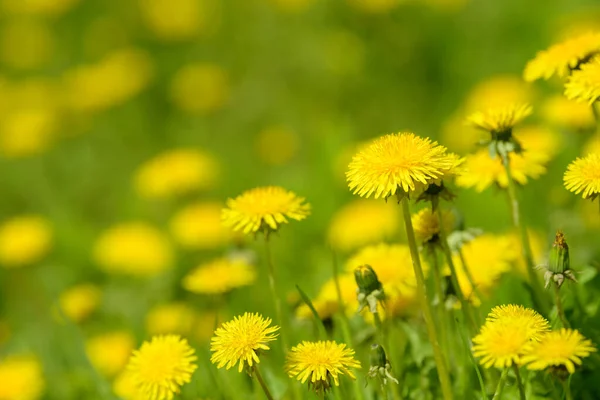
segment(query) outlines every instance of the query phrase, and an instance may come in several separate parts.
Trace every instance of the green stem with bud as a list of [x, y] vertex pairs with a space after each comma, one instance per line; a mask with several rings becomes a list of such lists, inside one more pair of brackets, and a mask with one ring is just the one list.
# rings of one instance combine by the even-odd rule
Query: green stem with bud
[[427, 296], [427, 292], [425, 284], [425, 279], [420, 260], [413, 227], [412, 224], [409, 204], [407, 196], [401, 196], [400, 203], [401, 201], [406, 232], [415, 275], [417, 283], [417, 291], [422, 307], [429, 338], [433, 349], [434, 357], [438, 372], [438, 377], [440, 382], [444, 400], [449, 400], [453, 399], [452, 387], [449, 374], [444, 357], [439, 344], [434, 324], [432, 311]]

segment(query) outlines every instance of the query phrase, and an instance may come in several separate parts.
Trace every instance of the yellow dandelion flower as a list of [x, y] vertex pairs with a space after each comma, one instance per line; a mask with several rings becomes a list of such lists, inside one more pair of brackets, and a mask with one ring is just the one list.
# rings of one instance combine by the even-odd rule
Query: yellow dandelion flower
[[184, 66], [177, 71], [172, 80], [170, 88], [170, 95], [173, 102], [182, 110], [186, 112], [193, 113], [205, 114], [217, 111], [225, 106], [229, 98], [230, 88], [228, 75], [222, 68], [217, 65], [204, 63], [197, 63]]
[[550, 330], [550, 326], [548, 321], [533, 309], [527, 308], [520, 305], [509, 304], [494, 307], [487, 316], [486, 322], [493, 323], [498, 322], [504, 324], [514, 324], [526, 328], [529, 338], [532, 340], [538, 341], [544, 333]]
[[567, 170], [564, 175], [563, 179], [566, 189], [576, 194], [582, 193], [584, 199], [589, 198], [593, 200], [597, 197], [600, 192], [600, 155], [593, 153], [582, 158], [578, 158], [568, 166]]
[[87, 356], [94, 367], [105, 376], [112, 377], [123, 370], [127, 363], [131, 353], [135, 346], [135, 339], [131, 333], [124, 331], [116, 331], [102, 334], [91, 338], [87, 340], [85, 346]]
[[143, 222], [132, 222], [119, 224], [102, 233], [95, 243], [93, 257], [100, 268], [109, 273], [119, 273], [140, 276], [153, 276], [173, 266], [174, 255], [170, 244], [161, 231]]
[[521, 145], [522, 154], [525, 153], [529, 158], [538, 160], [541, 162], [547, 162], [553, 158], [558, 152], [561, 147], [562, 143], [561, 137], [557, 131], [552, 129], [537, 125], [525, 125], [516, 128], [513, 132], [513, 136], [517, 142]]
[[453, 167], [456, 160], [447, 156], [445, 147], [441, 146], [427, 138], [421, 138], [411, 133], [402, 133], [385, 135], [373, 141], [369, 146], [364, 148], [355, 155], [349, 165], [346, 175], [350, 190], [362, 197], [369, 197], [373, 194], [375, 198], [392, 196], [399, 192], [413, 192], [419, 187], [425, 186], [432, 181], [443, 177], [444, 173]]
[[339, 386], [339, 375], [346, 375], [355, 380], [355, 376], [352, 371], [353, 368], [361, 368], [361, 363], [354, 358], [354, 351], [346, 346], [346, 344], [339, 344], [334, 341], [324, 341], [312, 342], [304, 341], [291, 349], [287, 356], [285, 367], [290, 378], [295, 378], [303, 383], [309, 380], [309, 387], [312, 387], [318, 393], [326, 391], [331, 387], [331, 379], [333, 378], [334, 385]]
[[182, 385], [191, 381], [191, 376], [198, 366], [194, 363], [197, 359], [192, 348], [188, 344], [187, 340], [177, 335], [153, 336], [151, 341], [144, 342], [139, 350], [134, 350], [127, 367], [137, 387], [138, 392], [142, 393], [147, 400], [172, 400], [175, 394], [179, 393]]
[[9, 268], [16, 268], [21, 267], [39, 262], [50, 250], [52, 243], [52, 230], [48, 221], [41, 217], [33, 215], [25, 215], [16, 217], [3, 222], [0, 226], [0, 265]]
[[564, 94], [568, 99], [583, 103], [587, 103], [591, 105], [600, 97], [600, 57], [597, 57], [589, 62], [581, 65], [580, 69], [573, 71], [565, 84], [565, 89]]
[[150, 335], [169, 334], [177, 334], [186, 335], [191, 334], [196, 316], [194, 311], [188, 304], [181, 302], [175, 302], [159, 305], [152, 308], [148, 313], [146, 317], [146, 330]]
[[125, 400], [148, 400], [142, 392], [139, 392], [133, 375], [130, 371], [126, 369], [119, 374], [114, 380], [112, 386], [113, 391], [120, 399]]
[[292, 192], [276, 186], [269, 186], [251, 189], [243, 193], [234, 199], [227, 199], [227, 207], [222, 210], [222, 220], [224, 225], [230, 227], [235, 231], [241, 230], [245, 233], [253, 233], [265, 229], [277, 230], [281, 224], [288, 222], [288, 218], [299, 220], [305, 219], [310, 213], [310, 205], [306, 203], [304, 198], [298, 196]]
[[576, 68], [583, 62], [596, 53], [600, 52], [600, 33], [592, 32], [569, 39], [554, 45], [546, 50], [537, 53], [536, 57], [527, 63], [524, 72], [524, 79], [529, 82], [542, 78], [547, 80], [554, 75], [561, 77], [567, 76], [571, 70]]
[[362, 246], [394, 238], [399, 229], [399, 212], [398, 208], [395, 204], [361, 199], [357, 199], [347, 204], [337, 211], [334, 215], [330, 223], [327, 235], [329, 242], [333, 248], [343, 251], [349, 251]]
[[60, 294], [59, 303], [62, 313], [68, 318], [75, 322], [81, 322], [87, 318], [97, 309], [100, 304], [102, 296], [102, 293], [99, 287], [90, 283], [85, 283], [71, 287]]
[[[522, 244], [519, 232], [514, 231], [504, 237], [511, 241], [511, 250], [509, 253], [514, 267], [521, 275], [523, 279], [529, 279], [526, 262], [523, 257]], [[531, 250], [535, 265], [543, 265], [546, 261], [548, 246], [544, 236], [540, 232], [528, 229], [527, 232], [530, 244]], [[561, 194], [569, 195], [561, 190]]]
[[242, 372], [246, 363], [249, 368], [256, 363], [260, 363], [259, 354], [263, 351], [269, 350], [268, 342], [276, 340], [278, 326], [269, 326], [272, 322], [270, 318], [264, 318], [259, 314], [245, 313], [244, 315], [236, 317], [233, 320], [223, 323], [221, 327], [217, 328], [211, 341], [211, 350], [213, 353], [211, 357], [211, 362], [219, 368], [225, 367], [229, 369], [238, 363], [238, 371]]
[[213, 187], [218, 175], [218, 164], [212, 155], [200, 150], [183, 148], [164, 152], [147, 161], [138, 170], [135, 176], [135, 188], [139, 195], [145, 198], [160, 199], [183, 195], [195, 190], [204, 190]]
[[221, 212], [223, 205], [219, 202], [199, 202], [187, 206], [176, 213], [170, 221], [170, 230], [175, 240], [184, 248], [197, 250], [198, 249], [205, 250], [218, 248], [223, 246], [228, 243], [232, 235], [229, 230], [224, 227], [221, 221]]
[[528, 116], [532, 114], [532, 108], [528, 103], [520, 104], [511, 103], [500, 107], [487, 109], [486, 111], [479, 111], [472, 114], [467, 118], [467, 122], [476, 128], [493, 133], [500, 134], [508, 131], [518, 124]]
[[493, 367], [500, 368], [505, 368], [514, 365], [519, 365], [522, 363], [521, 358], [524, 355], [531, 340], [528, 329], [520, 325], [511, 323], [507, 324], [497, 322], [495, 323], [487, 323], [482, 327], [480, 332], [477, 336], [473, 338], [473, 352], [476, 357], [480, 357], [480, 364], [487, 368]]
[[27, 1], [19, 0], [0, 0], [0, 8], [11, 14], [37, 14], [51, 16], [56, 16], [64, 13], [72, 8], [80, 0], [25, 0]]
[[262, 130], [258, 134], [255, 140], [255, 148], [258, 155], [263, 162], [269, 165], [284, 165], [290, 162], [298, 152], [300, 143], [299, 136], [294, 132], [283, 127], [272, 126]]
[[193, 270], [183, 278], [182, 285], [186, 290], [199, 294], [217, 294], [226, 293], [236, 288], [251, 285], [256, 278], [256, 272], [253, 266], [240, 259], [232, 260], [225, 258], [218, 258], [202, 265]]
[[[425, 243], [436, 240], [440, 232], [440, 224], [439, 217], [437, 212], [432, 212], [431, 208], [428, 207], [420, 210], [412, 216], [412, 223], [414, 228], [415, 236], [418, 242]], [[452, 212], [446, 210], [442, 212], [442, 216], [444, 231], [448, 233], [452, 231], [455, 222], [455, 218]]]
[[563, 328], [558, 331], [554, 331], [545, 333], [538, 342], [532, 343], [526, 354], [522, 359], [523, 364], [527, 364], [527, 368], [533, 370], [540, 370], [548, 368], [565, 368], [571, 374], [575, 372], [575, 367], [582, 364], [582, 358], [587, 357], [597, 350], [592, 342], [584, 337], [579, 331], [575, 330]]
[[17, 18], [6, 21], [0, 30], [0, 58], [4, 64], [16, 69], [35, 69], [43, 66], [52, 58], [55, 45], [54, 35], [51, 29], [45, 24], [38, 20], [24, 19]]
[[588, 129], [594, 126], [595, 122], [594, 116], [592, 110], [587, 104], [583, 104], [569, 99], [562, 95], [555, 95], [546, 99], [541, 109], [541, 113], [545, 121], [558, 127], [580, 130]]
[[0, 360], [0, 382], [3, 382], [0, 386], [0, 399], [13, 400], [37, 400], [41, 398], [45, 390], [45, 383], [41, 364], [35, 356], [29, 355], [12, 355]]

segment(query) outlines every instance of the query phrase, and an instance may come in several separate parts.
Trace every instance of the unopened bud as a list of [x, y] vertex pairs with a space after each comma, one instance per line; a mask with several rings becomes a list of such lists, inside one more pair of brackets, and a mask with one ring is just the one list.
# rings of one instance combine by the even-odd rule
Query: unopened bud
[[377, 275], [370, 265], [365, 264], [356, 268], [354, 272], [356, 282], [360, 293], [367, 295], [377, 290], [381, 290], [382, 286], [378, 279]]
[[390, 374], [391, 366], [388, 360], [385, 352], [382, 346], [376, 343], [371, 345], [370, 364], [370, 368], [368, 372], [368, 378], [378, 378], [383, 388], [387, 383], [388, 379], [398, 384], [398, 380]]
[[561, 274], [570, 269], [569, 249], [563, 233], [562, 231], [557, 231], [554, 242], [552, 248], [550, 252], [548, 269], [552, 272], [556, 274]]

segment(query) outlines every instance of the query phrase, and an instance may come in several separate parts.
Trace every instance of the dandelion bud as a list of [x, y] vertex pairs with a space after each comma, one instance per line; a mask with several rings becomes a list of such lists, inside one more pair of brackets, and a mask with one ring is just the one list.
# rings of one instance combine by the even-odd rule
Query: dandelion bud
[[385, 299], [383, 288], [375, 272], [371, 266], [365, 264], [356, 268], [354, 272], [356, 282], [358, 287], [357, 292], [357, 298], [359, 305], [358, 313], [365, 307], [368, 306], [370, 312], [374, 314], [377, 313], [377, 302]]
[[368, 374], [368, 378], [379, 378], [381, 382], [382, 386], [387, 384], [388, 379], [398, 384], [398, 380], [390, 374], [391, 366], [387, 359], [387, 357], [383, 347], [376, 343], [371, 345], [370, 364], [370, 368]]
[[563, 233], [562, 231], [557, 231], [553, 245], [550, 253], [548, 269], [552, 272], [556, 274], [558, 273], [561, 274], [570, 269], [569, 249]]

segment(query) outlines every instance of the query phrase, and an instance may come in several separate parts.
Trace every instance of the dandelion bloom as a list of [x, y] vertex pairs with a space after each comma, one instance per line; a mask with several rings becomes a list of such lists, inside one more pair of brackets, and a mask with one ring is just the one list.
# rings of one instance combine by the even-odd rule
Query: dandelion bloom
[[410, 132], [395, 134], [388, 134], [377, 139], [357, 153], [349, 164], [346, 176], [350, 190], [362, 197], [386, 198], [395, 195], [398, 191], [408, 193], [425, 186], [438, 179], [442, 178], [444, 174], [455, 166], [456, 159], [446, 154], [446, 148], [427, 138], [421, 138]]
[[130, 373], [139, 393], [144, 395], [147, 400], [173, 400], [174, 394], [180, 393], [180, 387], [184, 384], [190, 382], [192, 374], [197, 368], [194, 362], [197, 358], [186, 340], [177, 335], [154, 336], [151, 341], [144, 342], [139, 350], [135, 350], [129, 361], [127, 368]]
[[550, 329], [548, 321], [533, 309], [526, 308], [521, 305], [508, 304], [494, 307], [487, 316], [486, 321], [491, 322], [511, 323], [524, 326], [530, 331], [530, 337], [534, 340], [539, 340], [540, 336], [541, 335]]
[[493, 133], [503, 133], [508, 131], [523, 120], [532, 113], [532, 108], [528, 103], [520, 104], [513, 103], [502, 107], [492, 108], [474, 113], [467, 118], [467, 122], [476, 128]]
[[304, 220], [310, 213], [310, 205], [306, 203], [304, 198], [298, 196], [292, 192], [276, 186], [269, 186], [267, 187], [259, 187], [246, 191], [234, 199], [227, 199], [227, 207], [222, 210], [222, 221], [225, 226], [232, 227], [234, 231], [242, 230], [245, 233], [253, 233], [263, 229], [268, 229], [277, 230], [281, 224], [288, 222], [288, 218], [298, 220]]
[[213, 353], [210, 361], [219, 368], [225, 367], [229, 369], [238, 363], [238, 371], [242, 372], [246, 363], [248, 367], [252, 367], [254, 363], [260, 363], [259, 352], [270, 349], [266, 343], [276, 340], [278, 326], [269, 326], [272, 321], [270, 318], [264, 318], [259, 314], [245, 313], [244, 315], [236, 317], [232, 320], [224, 323], [215, 331], [211, 341], [211, 350]]
[[575, 372], [575, 366], [582, 363], [581, 359], [588, 356], [597, 350], [589, 339], [587, 339], [576, 330], [562, 328], [558, 331], [547, 332], [541, 338], [539, 342], [532, 343], [526, 355], [523, 357], [522, 362], [526, 364], [528, 369], [536, 370], [540, 370], [552, 367], [563, 367], [571, 374]]
[[98, 307], [101, 301], [102, 293], [99, 287], [89, 283], [85, 283], [71, 287], [60, 294], [59, 303], [62, 313], [74, 322], [81, 322], [90, 316]]
[[569, 99], [584, 103], [593, 104], [600, 96], [600, 57], [596, 57], [595, 59], [585, 64], [581, 65], [580, 69], [572, 72], [565, 85], [565, 96]]
[[524, 72], [524, 79], [530, 82], [541, 78], [548, 79], [554, 75], [561, 77], [568, 75], [570, 71], [578, 67], [579, 64], [600, 51], [600, 33], [592, 32], [562, 42], [554, 45], [544, 51], [538, 52], [535, 58], [527, 63]]
[[225, 258], [218, 258], [196, 268], [183, 278], [182, 284], [185, 289], [192, 292], [200, 294], [217, 294], [226, 293], [236, 288], [251, 285], [256, 278], [256, 272], [253, 266], [241, 259], [233, 260]]
[[49, 222], [41, 217], [33, 215], [26, 215], [11, 218], [0, 225], [0, 265], [9, 268], [14, 268], [21, 267], [38, 262], [49, 252], [52, 242], [52, 231]]
[[360, 362], [354, 358], [354, 350], [346, 347], [346, 344], [339, 344], [334, 341], [324, 341], [312, 342], [305, 341], [292, 348], [288, 354], [285, 367], [289, 376], [295, 378], [303, 383], [309, 380], [309, 386], [319, 393], [326, 391], [331, 387], [331, 379], [332, 377], [335, 385], [339, 387], [339, 376], [346, 374], [355, 380], [355, 377], [351, 369], [361, 367]]
[[584, 199], [589, 198], [593, 200], [597, 197], [600, 192], [600, 154], [592, 153], [582, 158], [578, 158], [568, 166], [567, 170], [564, 175], [563, 179], [566, 189], [577, 194], [581, 193]]
[[200, 202], [189, 205], [177, 212], [170, 221], [170, 229], [171, 233], [178, 244], [187, 249], [202, 249], [202, 250], [219, 248], [227, 243], [231, 237], [231, 233], [223, 225], [221, 221], [221, 214], [222, 204], [219, 202]]
[[[438, 212], [432, 212], [431, 208], [427, 207], [412, 215], [412, 222], [416, 239], [420, 242], [426, 243], [436, 239], [440, 232], [440, 224]], [[442, 211], [442, 218], [444, 231], [448, 233], [452, 230], [455, 220], [454, 215], [449, 211]]]
[[87, 340], [85, 346], [87, 355], [94, 367], [105, 376], [112, 377], [121, 372], [126, 365], [130, 355], [135, 345], [135, 339], [131, 333], [124, 331], [116, 331], [102, 334], [93, 337]]
[[0, 360], [0, 395], [0, 399], [13, 400], [36, 400], [41, 398], [46, 387], [43, 375], [42, 366], [37, 358], [31, 355], [12, 355]]

